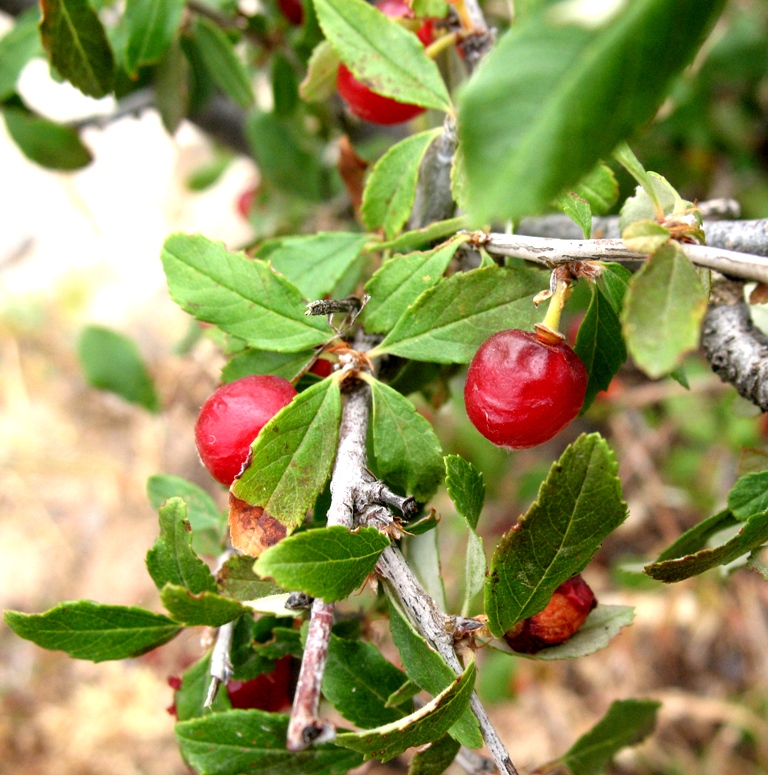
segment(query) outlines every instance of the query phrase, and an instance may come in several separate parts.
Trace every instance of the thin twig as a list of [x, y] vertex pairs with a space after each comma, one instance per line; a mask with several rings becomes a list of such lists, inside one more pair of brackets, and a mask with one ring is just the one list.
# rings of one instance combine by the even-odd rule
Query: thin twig
[[211, 708], [216, 697], [221, 684], [225, 684], [232, 678], [233, 670], [230, 655], [234, 630], [234, 622], [230, 622], [218, 628], [215, 644], [211, 655], [210, 672], [211, 679], [203, 708]]

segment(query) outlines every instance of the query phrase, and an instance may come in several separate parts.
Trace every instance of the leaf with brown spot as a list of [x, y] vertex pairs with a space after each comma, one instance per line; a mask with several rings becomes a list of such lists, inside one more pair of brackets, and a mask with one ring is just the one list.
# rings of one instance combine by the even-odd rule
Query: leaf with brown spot
[[229, 522], [231, 542], [234, 548], [254, 557], [258, 556], [267, 548], [274, 545], [287, 535], [287, 528], [269, 514], [265, 514], [263, 508], [259, 506], [251, 506], [230, 492], [229, 497]]

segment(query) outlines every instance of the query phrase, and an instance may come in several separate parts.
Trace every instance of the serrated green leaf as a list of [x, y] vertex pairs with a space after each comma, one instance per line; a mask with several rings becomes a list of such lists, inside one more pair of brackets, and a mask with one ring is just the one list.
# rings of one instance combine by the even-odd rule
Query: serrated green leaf
[[95, 662], [124, 659], [141, 655], [171, 640], [181, 629], [179, 625], [167, 617], [140, 608], [99, 604], [84, 600], [61, 603], [43, 614], [26, 614], [14, 611], [5, 611], [4, 616], [5, 623], [18, 635], [46, 649], [64, 651], [73, 658], [89, 660]]
[[210, 495], [201, 488], [181, 477], [170, 475], [154, 475], [147, 480], [147, 496], [154, 509], [158, 510], [168, 500], [174, 497], [182, 498], [187, 508], [187, 514], [192, 530], [192, 546], [195, 552], [206, 554], [217, 555], [221, 552], [222, 546], [227, 534], [226, 515], [219, 510]]
[[183, 52], [179, 39], [175, 38], [171, 43], [155, 70], [154, 86], [155, 104], [165, 128], [170, 134], [174, 134], [183, 119], [187, 115], [190, 99], [188, 82], [190, 66], [188, 61]]
[[392, 239], [404, 226], [412, 210], [421, 163], [430, 145], [442, 132], [441, 127], [412, 135], [392, 146], [376, 163], [366, 181], [361, 208], [361, 216], [366, 227], [372, 230], [382, 228], [386, 239]]
[[728, 494], [728, 506], [733, 516], [740, 520], [745, 520], [755, 514], [765, 511], [768, 507], [768, 471], [750, 473], [740, 478]]
[[304, 101], [311, 102], [321, 102], [331, 97], [336, 92], [336, 80], [340, 59], [336, 51], [328, 40], [322, 40], [314, 49], [308, 63], [306, 76], [299, 86], [299, 94]]
[[278, 376], [292, 382], [300, 374], [315, 355], [314, 350], [306, 350], [295, 353], [279, 353], [267, 351], [247, 349], [230, 360], [221, 372], [222, 381], [227, 383], [253, 374]]
[[38, 24], [40, 17], [40, 11], [39, 7], [33, 7], [18, 16], [13, 27], [0, 39], [0, 102], [5, 101], [15, 93], [17, 80], [25, 66], [33, 58], [43, 54], [38, 31]]
[[247, 108], [254, 102], [252, 87], [248, 73], [234, 49], [234, 45], [222, 29], [213, 22], [199, 14], [194, 17], [192, 29], [193, 39], [212, 79], [223, 91], [242, 107]]
[[450, 96], [435, 63], [425, 54], [423, 46], [416, 36], [362, 0], [313, 0], [319, 21], [326, 37], [355, 76], [375, 92], [402, 102], [447, 111], [451, 106]]
[[260, 598], [283, 593], [282, 588], [260, 579], [253, 570], [254, 561], [252, 557], [245, 555], [234, 555], [227, 560], [218, 571], [216, 575], [216, 581], [219, 593], [224, 596], [243, 602], [253, 601]]
[[433, 599], [440, 610], [447, 610], [447, 606], [441, 566], [440, 550], [437, 530], [417, 530], [411, 534], [411, 522], [407, 528], [410, 534], [401, 544], [406, 561], [429, 596]]
[[380, 243], [371, 248], [381, 251], [389, 250], [395, 253], [404, 253], [430, 246], [436, 242], [453, 235], [458, 231], [467, 227], [468, 223], [466, 217], [461, 216], [432, 223], [423, 228], [405, 232], [392, 240]]
[[76, 130], [37, 116], [23, 109], [4, 107], [2, 111], [8, 133], [25, 156], [32, 161], [48, 169], [70, 171], [82, 168], [92, 161], [91, 153], [81, 140]]
[[184, 588], [193, 593], [216, 590], [216, 583], [207, 565], [197, 557], [192, 548], [192, 535], [190, 523], [187, 519], [187, 510], [185, 502], [179, 497], [173, 497], [159, 509], [160, 535], [151, 549], [147, 552], [146, 561], [148, 571], [158, 589], [162, 589], [169, 582]]
[[323, 694], [343, 717], [357, 726], [365, 729], [380, 726], [402, 719], [412, 711], [412, 703], [391, 707], [386, 706], [389, 696], [400, 688], [406, 680], [405, 674], [383, 657], [373, 644], [356, 640], [350, 641], [331, 635], [322, 687]]
[[516, 623], [539, 612], [546, 606], [557, 587], [567, 579], [584, 569], [604, 539], [626, 519], [628, 509], [622, 499], [615, 458], [607, 443], [596, 433], [579, 437], [553, 465], [539, 492], [537, 500], [511, 531], [504, 535], [494, 554], [485, 590], [486, 611], [491, 632], [499, 638]]
[[286, 748], [288, 716], [256, 710], [231, 710], [178, 723], [175, 728], [175, 734], [185, 761], [202, 775], [241, 775], [246, 772], [256, 772], [260, 775], [285, 775], [288, 771], [293, 775], [343, 775], [360, 764], [363, 758], [358, 753], [330, 744], [315, 746], [299, 752], [289, 752]]
[[399, 688], [388, 697], [385, 706], [389, 708], [396, 708], [409, 700], [421, 691], [421, 687], [407, 679]]
[[249, 611], [237, 601], [209, 591], [194, 594], [183, 587], [167, 582], [160, 592], [160, 597], [164, 606], [175, 621], [182, 623], [186, 626], [199, 626], [220, 627], [238, 618]]
[[[536, 13], [525, 16], [506, 33], [462, 92], [459, 107], [459, 125], [466, 161], [472, 213], [480, 223], [493, 217], [514, 219], [538, 212], [562, 190], [573, 185], [622, 140], [653, 117], [675, 76], [688, 64], [722, 10], [725, 0], [637, 0], [610, 6], [617, 11], [605, 18], [579, 18], [579, 5], [567, 3], [549, 4]], [[679, 19], [686, 19], [685, 35], [680, 33]]]
[[423, 293], [408, 309], [385, 339], [371, 354], [390, 353], [413, 359], [443, 363], [469, 363], [480, 345], [491, 335], [504, 328], [530, 329], [543, 315], [543, 310], [536, 310], [532, 298], [548, 284], [544, 274], [536, 270], [492, 266], [456, 274]]
[[[619, 222], [619, 230], [622, 234], [632, 223], [640, 221], [655, 221], [657, 216], [655, 204], [648, 192], [640, 185], [635, 188], [635, 194], [627, 199], [622, 207]], [[665, 215], [680, 213], [692, 204], [683, 200], [673, 186], [662, 176], [654, 172], [646, 172], [647, 184], [651, 187]]]
[[600, 604], [592, 611], [583, 625], [572, 637], [562, 644], [545, 648], [533, 654], [525, 654], [513, 651], [503, 640], [491, 643], [492, 647], [515, 655], [522, 658], [540, 661], [552, 661], [578, 658], [589, 655], [607, 647], [622, 628], [630, 625], [634, 619], [635, 609], [630, 606], [617, 606]]
[[178, 233], [166, 238], [161, 256], [172, 298], [187, 312], [202, 321], [213, 323], [229, 334], [244, 339], [251, 347], [282, 352], [298, 352], [324, 343], [329, 337], [330, 332], [324, 320], [305, 316], [305, 303], [296, 287], [262, 262], [249, 259], [242, 253], [231, 253], [220, 243], [213, 242], [200, 235], [187, 235]]
[[[266, 424], [252, 445], [252, 461], [232, 487], [232, 493], [251, 506], [260, 507], [290, 532], [300, 524], [322, 490], [329, 476], [335, 455], [341, 414], [341, 401], [338, 380], [325, 380], [305, 390]], [[236, 545], [248, 554], [248, 546]]]
[[442, 455], [439, 441], [429, 421], [417, 413], [412, 403], [400, 393], [371, 377], [368, 381], [371, 387], [373, 408], [372, 423], [373, 451], [379, 476], [387, 483], [424, 503], [433, 495], [440, 483], [443, 473]]
[[638, 744], [653, 732], [661, 703], [653, 700], [630, 699], [614, 701], [605, 715], [590, 731], [580, 737], [562, 758], [572, 775], [601, 775], [606, 769], [617, 752], [626, 747]]
[[557, 197], [554, 204], [560, 209], [575, 223], [580, 227], [585, 239], [590, 239], [592, 230], [592, 211], [588, 202], [572, 192], [568, 192]]
[[459, 455], [449, 455], [444, 458], [444, 463], [446, 476], [445, 481], [447, 492], [458, 512], [466, 521], [468, 525], [472, 530], [476, 529], [480, 514], [485, 500], [486, 490], [483, 475], [472, 463], [467, 461]]
[[386, 725], [356, 733], [345, 732], [337, 735], [337, 742], [341, 745], [357, 750], [364, 754], [366, 760], [376, 758], [384, 762], [388, 761], [411, 747], [421, 746], [440, 738], [452, 725], [468, 706], [473, 690], [476, 671], [474, 662], [471, 662], [460, 676], [456, 677], [449, 687], [427, 704], [407, 717]]
[[113, 54], [104, 29], [97, 15], [86, 0], [41, 0], [42, 16], [40, 31], [42, 42], [51, 62], [61, 76], [68, 80], [85, 94], [97, 98], [105, 96], [113, 89], [115, 75], [115, 66]]
[[462, 607], [462, 616], [469, 616], [472, 610], [472, 604], [479, 593], [483, 590], [486, 578], [487, 560], [483, 540], [475, 531], [470, 529], [466, 547], [465, 566], [465, 588], [464, 601]]
[[669, 241], [671, 235], [669, 230], [652, 220], [632, 221], [622, 232], [621, 236], [625, 246], [629, 250], [640, 253], [652, 254]]
[[591, 289], [592, 297], [585, 316], [579, 328], [574, 350], [587, 369], [588, 380], [584, 403], [580, 413], [584, 413], [592, 404], [597, 394], [608, 388], [613, 378], [627, 359], [627, 353], [622, 334], [621, 323], [615, 308], [597, 284], [592, 284]]
[[156, 63], [162, 58], [176, 35], [186, 3], [185, 0], [127, 0], [122, 22], [125, 26], [126, 44], [124, 56], [124, 64], [128, 74], [135, 74], [140, 66]]
[[372, 277], [366, 285], [366, 291], [371, 298], [361, 314], [366, 330], [372, 333], [385, 333], [392, 329], [406, 311], [418, 298], [423, 292], [434, 286], [439, 282], [463, 239], [454, 238], [445, 244], [424, 252], [417, 252], [396, 256], [386, 262]]
[[706, 312], [707, 300], [699, 278], [693, 266], [678, 244], [674, 241], [657, 250], [634, 277], [627, 292], [622, 316], [623, 330], [629, 352], [637, 366], [653, 379], [664, 376], [679, 366], [686, 354], [698, 346], [700, 326]]
[[657, 562], [680, 558], [694, 554], [704, 548], [712, 537], [723, 530], [733, 527], [739, 522], [730, 511], [726, 509], [702, 521], [684, 533], [659, 555]]
[[270, 251], [268, 258], [274, 268], [290, 280], [299, 290], [305, 298], [312, 300], [320, 299], [332, 292], [339, 281], [347, 272], [359, 255], [369, 238], [366, 234], [346, 232], [320, 232], [316, 234], [286, 237], [279, 240], [277, 248]]
[[115, 393], [127, 401], [138, 404], [151, 411], [156, 412], [160, 409], [158, 397], [151, 377], [137, 347], [132, 340], [120, 333], [103, 327], [87, 326], [81, 333], [78, 343], [78, 357], [88, 383], [93, 387]]
[[419, 750], [410, 761], [408, 775], [442, 775], [454, 760], [462, 745], [447, 734], [433, 742], [426, 750]]
[[[409, 679], [433, 696], [437, 696], [455, 680], [455, 674], [438, 653], [429, 646], [426, 641], [412, 626], [392, 595], [388, 593], [390, 625], [393, 640], [399, 652], [403, 667]], [[448, 731], [451, 736], [462, 744], [470, 748], [481, 748], [484, 742], [476, 718], [468, 708], [458, 719]]]
[[725, 543], [715, 548], [706, 549], [678, 558], [655, 562], [645, 566], [645, 573], [655, 579], [668, 583], [680, 581], [702, 573], [718, 566], [725, 565], [756, 549], [768, 541], [768, 511], [753, 515], [747, 519], [738, 534]]
[[390, 543], [387, 537], [374, 528], [361, 528], [354, 534], [341, 525], [302, 532], [284, 539], [261, 554], [254, 567], [255, 572], [263, 578], [271, 578], [283, 588], [304, 592], [314, 597], [320, 597], [328, 603], [346, 598], [356, 589], [362, 585], [373, 570], [380, 554]]
[[[211, 679], [210, 670], [211, 655], [210, 652], [183, 673], [181, 686], [174, 694], [174, 700], [173, 704], [178, 722], [204, 716], [208, 711], [204, 707]], [[223, 712], [231, 709], [231, 704], [227, 692], [222, 690], [217, 693], [211, 709], [214, 712]]]
[[611, 168], [600, 162], [595, 167], [592, 171], [579, 181], [573, 189], [574, 193], [589, 204], [593, 215], [604, 215], [611, 209], [618, 199], [619, 193], [619, 185]]
[[[230, 653], [233, 670], [233, 679], [241, 681], [248, 681], [273, 670], [275, 666], [275, 659], [285, 656], [290, 651], [283, 636], [283, 628], [275, 626], [281, 621], [272, 616], [263, 616], [256, 619], [249, 615], [240, 617], [234, 623]], [[298, 653], [301, 657], [301, 645], [299, 641]], [[297, 637], [300, 641], [299, 631], [293, 631]], [[261, 650], [268, 645], [267, 651]]]
[[623, 307], [624, 297], [628, 288], [633, 275], [628, 269], [620, 264], [614, 263], [603, 263], [603, 270], [598, 279], [598, 282], [606, 297], [610, 302], [617, 314], [620, 314]]

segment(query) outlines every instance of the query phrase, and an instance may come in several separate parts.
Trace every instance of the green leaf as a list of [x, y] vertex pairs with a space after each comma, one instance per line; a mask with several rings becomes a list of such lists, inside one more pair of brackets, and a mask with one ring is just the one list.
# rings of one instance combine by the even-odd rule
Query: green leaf
[[306, 148], [302, 138], [298, 137], [297, 123], [255, 109], [249, 117], [246, 124], [246, 134], [249, 145], [257, 162], [261, 176], [280, 191], [311, 201], [322, 201], [330, 197], [330, 185], [327, 171], [322, 165], [319, 149]]
[[298, 352], [324, 343], [331, 335], [324, 320], [305, 316], [305, 303], [296, 287], [262, 262], [249, 259], [242, 253], [230, 253], [221, 243], [213, 242], [200, 235], [187, 235], [178, 233], [166, 238], [161, 256], [172, 298], [186, 311], [199, 320], [215, 324], [227, 333], [245, 340], [251, 347], [282, 352]]
[[307, 74], [299, 86], [299, 94], [304, 101], [311, 102], [322, 102], [331, 97], [336, 92], [336, 80], [340, 58], [329, 41], [323, 39], [314, 49], [307, 66]]
[[421, 687], [409, 680], [406, 680], [400, 687], [387, 698], [386, 707], [396, 708], [411, 699], [421, 691]]
[[16, 18], [14, 26], [0, 39], [0, 102], [5, 101], [15, 93], [17, 80], [27, 63], [33, 58], [43, 54], [38, 31], [38, 24], [40, 17], [40, 9], [34, 6]]
[[467, 461], [459, 455], [448, 455], [444, 459], [446, 477], [445, 482], [447, 491], [458, 513], [466, 520], [468, 525], [472, 530], [476, 529], [480, 514], [485, 500], [486, 488], [482, 474], [472, 463]]
[[470, 529], [466, 547], [465, 566], [465, 588], [464, 601], [462, 607], [462, 616], [469, 616], [472, 610], [472, 604], [479, 593], [483, 590], [486, 578], [487, 560], [483, 540], [474, 530]]
[[421, 43], [415, 35], [362, 0], [314, 0], [318, 19], [325, 35], [354, 75], [375, 92], [402, 102], [446, 111], [451, 108], [450, 97], [436, 65], [426, 54]]
[[412, 210], [421, 163], [430, 145], [442, 131], [441, 127], [412, 135], [392, 146], [376, 163], [367, 179], [363, 195], [361, 214], [365, 226], [372, 230], [383, 228], [386, 239], [392, 239], [404, 226]]
[[272, 84], [274, 111], [276, 116], [283, 117], [291, 117], [299, 103], [298, 84], [297, 76], [294, 67], [285, 54], [278, 52], [273, 55], [272, 66]]
[[[336, 450], [341, 412], [341, 401], [338, 380], [323, 380], [295, 397], [292, 402], [268, 422], [252, 445], [252, 461], [232, 487], [233, 494], [251, 506], [263, 508], [266, 514], [274, 518], [290, 532], [301, 524], [329, 477]], [[247, 546], [237, 545], [243, 551], [248, 553]]]
[[126, 43], [124, 58], [124, 65], [129, 75], [135, 74], [140, 66], [157, 63], [161, 59], [174, 39], [180, 24], [185, 6], [185, 0], [127, 0], [123, 17], [125, 27]]
[[588, 732], [580, 737], [562, 758], [572, 775], [601, 775], [606, 769], [616, 753], [628, 746], [636, 745], [653, 732], [661, 703], [653, 700], [645, 700], [630, 699], [614, 701], [604, 717]]
[[160, 535], [151, 549], [147, 552], [146, 561], [148, 571], [158, 589], [162, 589], [166, 583], [171, 583], [187, 589], [193, 593], [216, 590], [215, 580], [207, 565], [197, 557], [192, 548], [192, 535], [190, 523], [187, 519], [187, 510], [185, 502], [179, 497], [173, 497], [159, 509]]
[[619, 186], [612, 169], [601, 162], [596, 165], [594, 169], [583, 178], [579, 182], [573, 189], [574, 194], [589, 203], [593, 215], [604, 215], [611, 209], [618, 199], [619, 195]]
[[[437, 696], [454, 681], [455, 674], [438, 653], [429, 646], [426, 641], [413, 627], [391, 594], [388, 593], [391, 632], [393, 640], [399, 652], [403, 667], [409, 679], [433, 696]], [[450, 729], [448, 733], [462, 744], [470, 748], [482, 748], [483, 740], [476, 717], [467, 708]]]
[[87, 95], [98, 98], [110, 93], [114, 85], [115, 69], [114, 58], [104, 29], [97, 15], [86, 0], [41, 0], [42, 18], [40, 29], [42, 43], [53, 65], [60, 75]]
[[707, 298], [695, 269], [678, 244], [674, 241], [657, 250], [634, 277], [626, 297], [622, 318], [624, 333], [629, 352], [636, 364], [652, 379], [664, 376], [678, 367], [686, 354], [698, 346], [700, 327], [707, 308]]
[[623, 338], [620, 319], [612, 303], [597, 284], [591, 284], [592, 297], [585, 316], [579, 328], [574, 350], [587, 369], [588, 380], [584, 403], [580, 413], [584, 413], [592, 404], [598, 392], [608, 389], [613, 378], [627, 359], [627, 353]]
[[106, 328], [88, 325], [81, 333], [78, 344], [78, 356], [88, 382], [93, 387], [115, 393], [127, 401], [138, 404], [153, 412], [159, 411], [160, 407], [153, 381], [139, 352], [132, 340], [121, 334]]
[[[211, 679], [210, 670], [211, 655], [210, 652], [183, 673], [181, 686], [174, 694], [174, 705], [178, 721], [183, 721], [204, 716], [208, 711], [204, 707]], [[222, 690], [217, 693], [212, 706], [212, 711], [217, 713], [232, 709], [227, 691]]]
[[728, 494], [728, 506], [733, 516], [740, 520], [745, 520], [755, 514], [765, 511], [768, 507], [768, 471], [762, 471], [747, 474], [739, 479]]
[[454, 238], [446, 243], [428, 251], [396, 256], [385, 262], [366, 284], [366, 291], [371, 298], [361, 314], [366, 330], [371, 333], [385, 333], [392, 329], [406, 311], [418, 298], [423, 292], [439, 283], [463, 238]]
[[242, 602], [246, 602], [273, 595], [280, 594], [284, 591], [272, 583], [261, 580], [253, 570], [254, 558], [246, 555], [234, 555], [227, 560], [217, 572], [216, 578], [219, 594]]
[[[619, 222], [619, 229], [622, 233], [633, 223], [640, 221], [655, 221], [657, 216], [655, 204], [648, 192], [641, 186], [637, 186], [635, 194], [627, 199], [622, 207]], [[641, 167], [637, 171], [646, 179], [646, 183], [658, 201], [665, 215], [680, 214], [692, 204], [682, 199], [674, 187], [662, 176], [654, 172], [644, 173]]]
[[[689, 63], [723, 8], [724, 0], [634, 0], [608, 6], [618, 12], [588, 19], [586, 5], [572, 3], [546, 4], [540, 12], [527, 16], [506, 33], [462, 92], [459, 103], [459, 128], [465, 156], [473, 216], [480, 222], [494, 217], [515, 219], [542, 210], [558, 193], [579, 181], [622, 140], [654, 116], [675, 76]], [[685, 18], [685, 34], [680, 33], [680, 20]]]
[[472, 661], [460, 676], [456, 677], [449, 687], [427, 704], [407, 717], [386, 725], [356, 733], [346, 732], [337, 735], [337, 742], [341, 745], [357, 750], [364, 754], [366, 760], [376, 758], [384, 762], [388, 761], [411, 747], [421, 746], [440, 738], [453, 724], [468, 706], [473, 691], [476, 669]]
[[289, 772], [293, 775], [344, 775], [362, 762], [362, 757], [355, 752], [330, 744], [313, 746], [302, 752], [290, 752], [285, 748], [288, 723], [288, 716], [256, 710], [232, 710], [178, 723], [174, 729], [183, 759], [201, 775], [241, 775], [246, 772], [261, 775], [284, 775]]
[[749, 570], [761, 576], [763, 580], [768, 581], [768, 564], [761, 557], [761, 553], [759, 549], [756, 549], [751, 552], [749, 556], [745, 567]]
[[290, 381], [296, 379], [315, 355], [314, 350], [306, 350], [295, 353], [281, 353], [259, 350], [248, 349], [231, 359], [222, 370], [221, 377], [223, 382], [231, 382], [246, 376], [257, 374], [278, 376]]
[[655, 579], [668, 583], [680, 581], [702, 573], [718, 566], [727, 564], [756, 549], [768, 541], [768, 511], [750, 516], [738, 534], [724, 544], [712, 549], [705, 549], [679, 558], [660, 561], [644, 566], [645, 573]]
[[302, 532], [286, 538], [268, 549], [258, 558], [253, 570], [263, 578], [273, 578], [282, 588], [304, 592], [314, 597], [320, 597], [328, 603], [346, 598], [356, 589], [362, 585], [373, 570], [382, 551], [390, 545], [389, 538], [374, 528], [361, 528], [353, 533], [341, 525]]
[[402, 672], [382, 656], [378, 649], [371, 643], [347, 640], [332, 635], [328, 651], [328, 658], [323, 679], [322, 692], [342, 716], [361, 728], [370, 728], [394, 722], [406, 716], [412, 709], [412, 703], [391, 707], [387, 706], [387, 699], [407, 681]]
[[2, 111], [9, 134], [25, 156], [32, 161], [46, 168], [67, 171], [79, 169], [89, 164], [92, 159], [91, 153], [81, 140], [76, 130], [34, 115], [23, 109], [5, 107]]
[[468, 223], [466, 217], [462, 216], [432, 223], [423, 228], [405, 232], [394, 239], [377, 244], [374, 249], [381, 251], [390, 250], [394, 253], [404, 253], [421, 248], [430, 247], [436, 242], [453, 235], [458, 231], [467, 227]]
[[533, 296], [545, 287], [547, 282], [543, 274], [536, 270], [492, 266], [485, 268], [458, 273], [423, 293], [408, 309], [385, 339], [370, 355], [388, 353], [414, 359], [442, 363], [469, 363], [480, 345], [491, 335], [504, 328], [532, 328], [534, 323], [542, 318], [544, 310], [537, 310], [533, 304]]
[[461, 744], [447, 734], [433, 742], [426, 750], [419, 750], [411, 760], [407, 775], [442, 775], [454, 760], [460, 749]]
[[625, 246], [628, 250], [640, 253], [653, 254], [670, 240], [670, 230], [651, 220], [644, 220], [631, 222], [623, 231], [621, 236]]
[[657, 562], [680, 558], [697, 552], [704, 548], [712, 537], [723, 530], [736, 526], [739, 522], [730, 511], [726, 509], [702, 521], [684, 533], [659, 555]]
[[141, 655], [171, 640], [182, 629], [168, 617], [139, 608], [99, 604], [84, 600], [61, 603], [43, 614], [26, 614], [14, 611], [5, 611], [4, 616], [6, 624], [18, 635], [46, 649], [64, 651], [72, 657], [97, 662], [108, 660], [118, 660]]
[[220, 627], [238, 618], [249, 611], [237, 601], [209, 591], [193, 594], [185, 588], [168, 582], [160, 591], [160, 597], [163, 604], [173, 619], [187, 626], [199, 626]]
[[184, 500], [187, 508], [187, 514], [192, 530], [192, 547], [197, 553], [216, 555], [220, 553], [227, 534], [226, 517], [217, 507], [210, 495], [198, 486], [180, 477], [171, 475], [154, 475], [147, 480], [147, 496], [154, 509], [158, 510], [168, 500], [176, 496]]
[[193, 38], [204, 63], [215, 83], [240, 106], [247, 108], [253, 103], [253, 92], [249, 75], [237, 54], [231, 41], [220, 27], [199, 13], [195, 16], [192, 28]]
[[545, 648], [534, 654], [525, 654], [513, 651], [504, 641], [495, 641], [491, 645], [499, 650], [511, 653], [522, 658], [541, 661], [552, 661], [578, 658], [589, 655], [607, 647], [622, 628], [631, 625], [636, 612], [632, 606], [617, 606], [600, 604], [590, 613], [584, 624], [572, 637], [562, 644]]
[[443, 476], [443, 465], [440, 443], [429, 421], [417, 413], [413, 404], [399, 392], [373, 378], [368, 378], [368, 382], [371, 387], [373, 406], [372, 421], [373, 451], [379, 476], [393, 487], [413, 496], [420, 502], [426, 502], [434, 494]]
[[573, 221], [581, 228], [585, 239], [590, 239], [592, 230], [592, 211], [588, 202], [572, 192], [559, 195], [555, 201], [555, 205], [559, 208]]
[[606, 297], [610, 302], [617, 314], [621, 312], [625, 295], [633, 275], [628, 269], [620, 264], [610, 262], [602, 264], [603, 270], [598, 279], [598, 282]]
[[412, 6], [415, 16], [420, 17], [429, 17], [444, 18], [448, 11], [446, 0], [413, 0]]
[[365, 234], [346, 232], [320, 232], [315, 234], [281, 238], [276, 249], [270, 251], [268, 258], [274, 268], [286, 277], [297, 287], [304, 297], [311, 300], [322, 299], [326, 294], [330, 294], [358, 257], [369, 237]]
[[541, 611], [547, 604], [557, 587], [567, 579], [584, 569], [605, 538], [625, 520], [628, 510], [622, 499], [615, 458], [607, 443], [597, 434], [581, 435], [553, 465], [546, 480], [542, 484], [536, 501], [513, 529], [504, 535], [494, 554], [485, 592], [486, 611], [491, 632], [498, 637], [518, 622]]
[[189, 63], [183, 52], [179, 39], [175, 38], [172, 42], [156, 68], [154, 82], [155, 106], [160, 114], [165, 129], [171, 134], [175, 133], [189, 108]]

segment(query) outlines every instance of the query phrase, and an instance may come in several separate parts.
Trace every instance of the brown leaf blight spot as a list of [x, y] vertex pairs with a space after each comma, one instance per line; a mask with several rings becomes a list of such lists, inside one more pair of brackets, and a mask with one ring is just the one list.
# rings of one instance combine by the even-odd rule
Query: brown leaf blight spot
[[348, 136], [344, 134], [339, 142], [339, 156], [337, 164], [337, 169], [350, 197], [355, 213], [359, 213], [362, 202], [365, 174], [369, 164], [357, 154]]
[[263, 507], [250, 505], [230, 492], [229, 497], [229, 526], [232, 546], [250, 556], [257, 557], [266, 549], [276, 544], [288, 535], [286, 527], [275, 518], [264, 511]]

